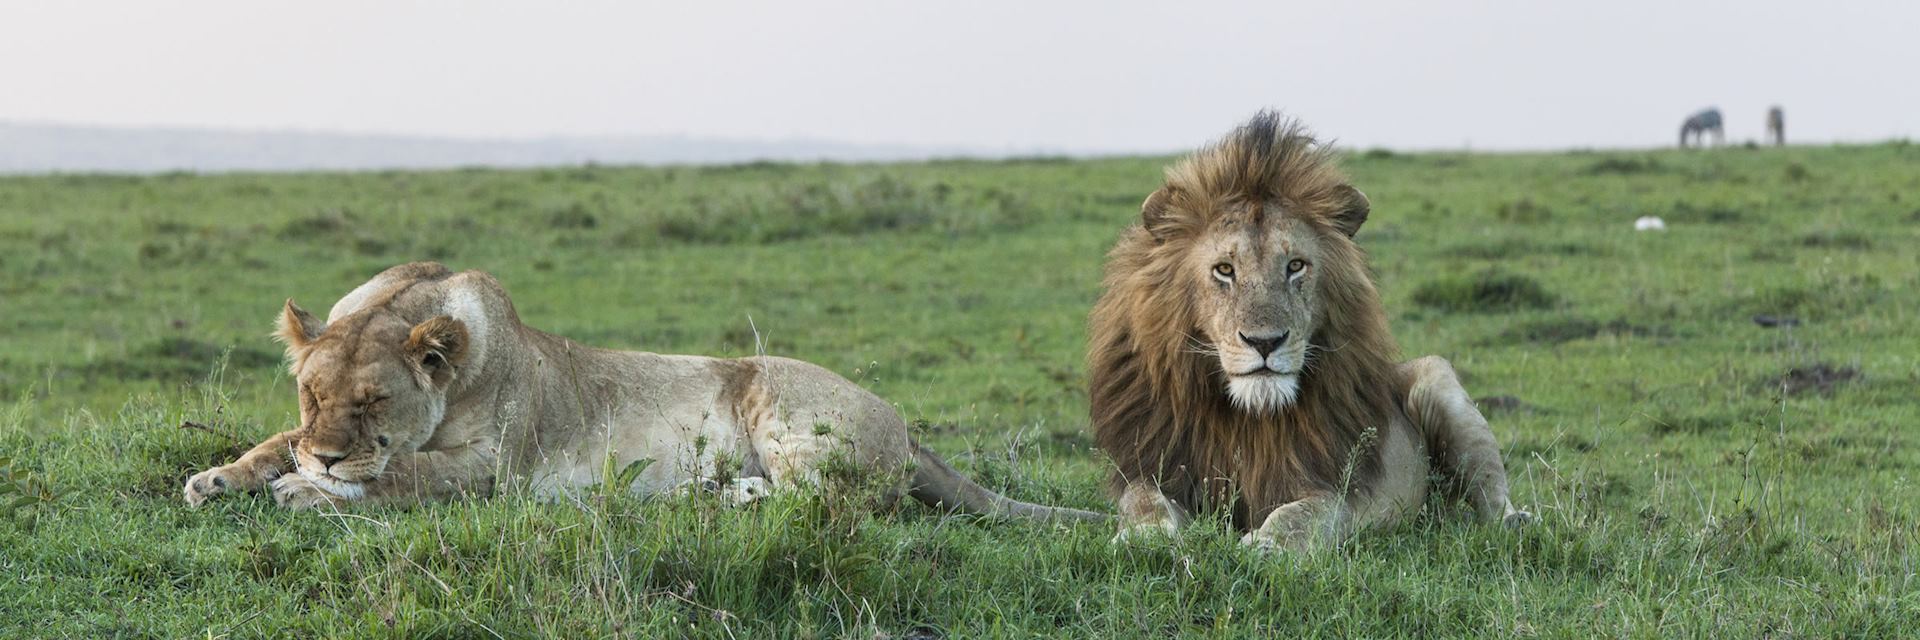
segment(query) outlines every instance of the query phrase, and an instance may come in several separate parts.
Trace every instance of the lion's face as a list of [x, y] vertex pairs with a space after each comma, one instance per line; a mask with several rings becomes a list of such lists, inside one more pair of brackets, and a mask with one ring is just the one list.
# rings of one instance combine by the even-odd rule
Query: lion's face
[[1197, 350], [1213, 355], [1225, 380], [1225, 392], [1243, 411], [1266, 412], [1284, 409], [1296, 401], [1318, 350], [1327, 346], [1313, 344], [1326, 318], [1327, 297], [1355, 278], [1360, 267], [1350, 241], [1371, 208], [1365, 196], [1348, 184], [1335, 184], [1318, 197], [1285, 204], [1276, 200], [1200, 197], [1170, 185], [1154, 193], [1143, 206], [1143, 227], [1175, 255], [1173, 281], [1190, 293], [1186, 298]]
[[313, 319], [289, 301], [280, 336], [288, 342], [298, 388], [301, 422], [293, 452], [297, 472], [327, 491], [349, 498], [359, 497], [363, 484], [380, 477], [394, 457], [414, 453], [433, 436], [445, 416], [447, 387], [467, 340], [463, 324], [443, 316], [412, 326], [390, 312], [376, 311], [347, 316], [330, 326], [316, 328]]
[[1193, 246], [1187, 270], [1195, 284], [1197, 321], [1210, 350], [1216, 354], [1227, 383], [1226, 393], [1243, 409], [1258, 411], [1282, 408], [1294, 402], [1314, 348], [1311, 342], [1322, 316], [1316, 286], [1321, 232], [1298, 220], [1270, 213], [1264, 216], [1228, 214], [1217, 219]]

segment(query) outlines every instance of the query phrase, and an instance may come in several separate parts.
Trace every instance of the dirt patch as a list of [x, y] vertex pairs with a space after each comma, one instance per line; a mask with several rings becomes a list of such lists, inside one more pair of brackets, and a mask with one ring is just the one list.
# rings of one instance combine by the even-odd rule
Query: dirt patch
[[1779, 390], [1790, 396], [1798, 396], [1812, 391], [1824, 396], [1831, 396], [1836, 387], [1852, 383], [1861, 376], [1858, 367], [1835, 367], [1823, 362], [1810, 365], [1792, 368], [1784, 374], [1768, 381], [1764, 389], [1769, 392]]

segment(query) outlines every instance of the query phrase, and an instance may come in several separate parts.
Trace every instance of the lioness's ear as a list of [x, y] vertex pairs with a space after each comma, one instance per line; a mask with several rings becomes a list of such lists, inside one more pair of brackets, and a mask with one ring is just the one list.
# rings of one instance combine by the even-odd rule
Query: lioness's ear
[[430, 376], [436, 385], [443, 385], [450, 380], [458, 366], [463, 363], [469, 341], [468, 331], [461, 321], [443, 315], [433, 318], [414, 326], [404, 347], [404, 352], [410, 360]]
[[1341, 185], [1336, 196], [1342, 203], [1342, 210], [1332, 218], [1334, 225], [1350, 238], [1354, 236], [1367, 219], [1370, 212], [1370, 201], [1362, 192], [1350, 185]]
[[1142, 226], [1157, 240], [1165, 241], [1178, 226], [1177, 214], [1170, 209], [1169, 202], [1171, 197], [1172, 187], [1161, 187], [1148, 196], [1142, 206]]
[[289, 357], [294, 356], [298, 350], [302, 349], [324, 332], [325, 326], [289, 298], [285, 303], [282, 314], [278, 320], [274, 337], [288, 347]]

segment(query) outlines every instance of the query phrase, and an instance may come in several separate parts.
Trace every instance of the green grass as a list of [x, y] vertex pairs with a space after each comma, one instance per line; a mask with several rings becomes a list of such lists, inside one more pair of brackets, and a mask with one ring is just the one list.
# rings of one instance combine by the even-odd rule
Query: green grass
[[[194, 511], [178, 495], [183, 479], [294, 421], [294, 395], [267, 333], [285, 297], [317, 310], [388, 264], [423, 258], [491, 271], [506, 283], [527, 323], [597, 346], [718, 355], [750, 354], [757, 326], [771, 353], [814, 360], [895, 402], [924, 441], [986, 484], [1024, 499], [1106, 510], [1103, 463], [1086, 430], [1084, 339], [1104, 252], [1155, 184], [1166, 158], [857, 165], [273, 175], [0, 178], [0, 459], [0, 637], [367, 637], [1198, 636], [1891, 637], [1920, 628], [1920, 500], [1919, 363], [1920, 147], [1885, 146], [1672, 152], [1481, 155], [1364, 153], [1347, 164], [1376, 207], [1362, 234], [1405, 354], [1447, 356], [1490, 410], [1520, 502], [1542, 520], [1519, 533], [1472, 526], [1446, 504], [1402, 528], [1368, 533], [1341, 550], [1304, 557], [1251, 556], [1214, 521], [1165, 546], [1112, 548], [1106, 527], [1063, 528], [946, 518], [913, 504], [882, 514], [803, 494], [733, 511], [704, 498], [536, 504], [520, 497], [333, 515], [280, 512], [266, 496], [225, 497]], [[1664, 216], [1666, 233], [1633, 233], [1640, 215]], [[1796, 318], [1796, 326], [1762, 328], [1754, 315]]]

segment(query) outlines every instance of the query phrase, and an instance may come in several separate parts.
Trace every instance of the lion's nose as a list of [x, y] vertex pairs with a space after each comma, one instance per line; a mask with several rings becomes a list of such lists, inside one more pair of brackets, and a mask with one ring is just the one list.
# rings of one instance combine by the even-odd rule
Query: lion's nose
[[336, 463], [344, 459], [345, 456], [329, 455], [328, 454], [314, 453], [314, 457], [323, 465], [323, 468], [329, 469]]
[[1291, 331], [1282, 331], [1276, 335], [1268, 334], [1253, 336], [1243, 333], [1238, 334], [1245, 344], [1254, 349], [1263, 359], [1285, 343]]

